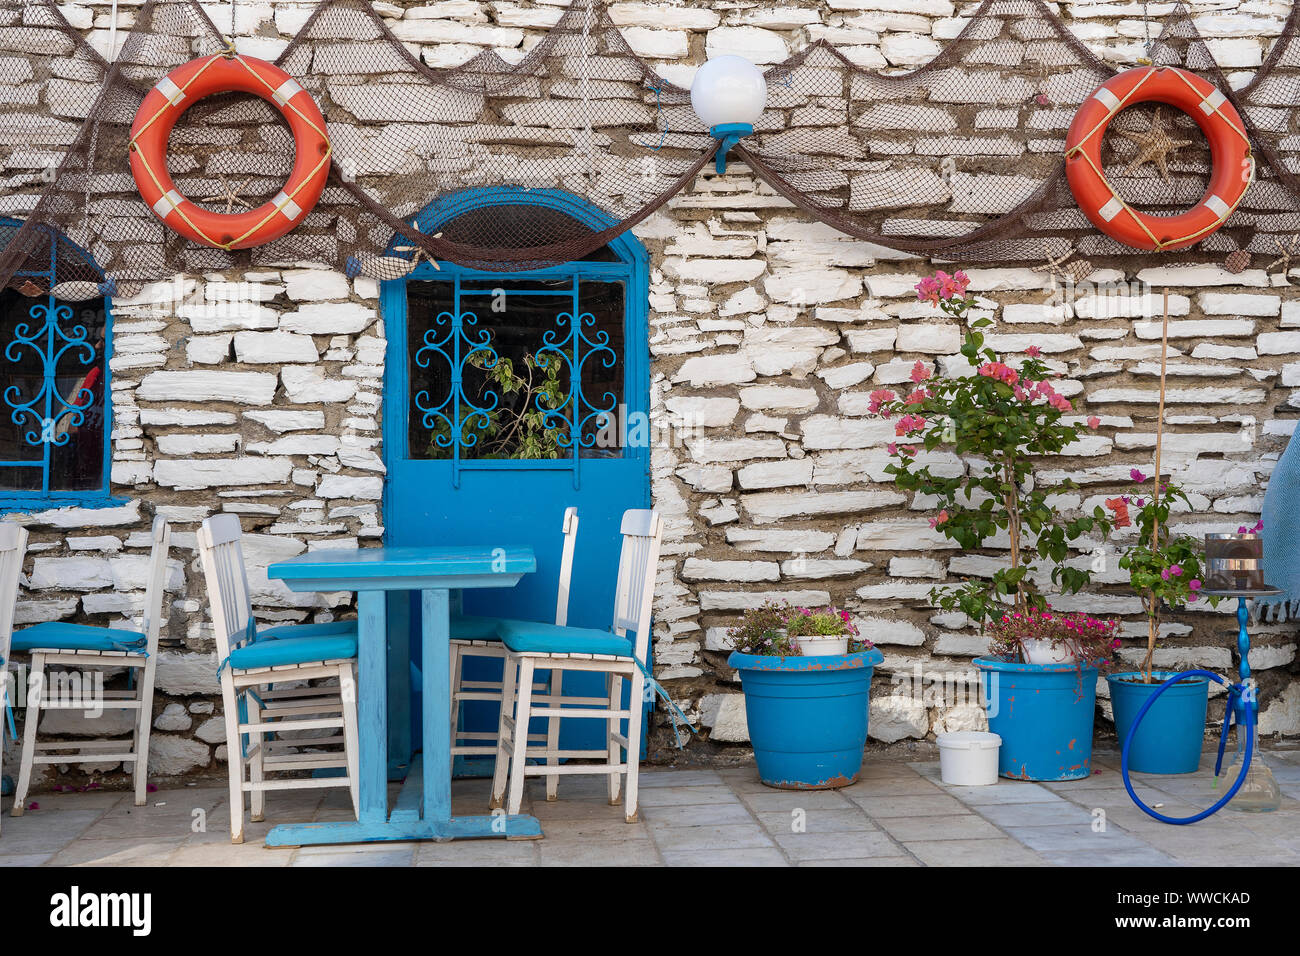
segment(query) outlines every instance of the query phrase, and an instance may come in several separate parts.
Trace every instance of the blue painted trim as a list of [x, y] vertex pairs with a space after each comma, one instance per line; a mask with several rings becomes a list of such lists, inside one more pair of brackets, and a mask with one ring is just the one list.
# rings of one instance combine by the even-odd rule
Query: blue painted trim
[[[49, 492], [49, 445], [45, 444], [43, 460], [40, 464], [43, 474], [41, 491], [6, 491], [0, 494], [0, 514], [26, 510], [47, 510], [51, 508], [74, 506], [95, 508], [115, 506], [127, 503], [127, 499], [112, 499], [110, 492], [112, 454], [113, 404], [111, 400], [112, 388], [111, 362], [113, 355], [113, 324], [112, 299], [113, 285], [88, 250], [47, 226], [41, 225], [37, 229], [52, 236], [49, 269], [24, 271], [18, 274], [46, 279], [51, 289], [57, 282], [58, 243], [62, 242], [81, 256], [100, 278], [105, 316], [103, 367], [103, 445], [100, 489], [76, 492]], [[0, 227], [22, 228], [23, 222], [14, 218], [0, 216]], [[46, 299], [46, 308], [53, 309], [57, 300], [50, 294]]]
[[0, 513], [33, 512], [43, 511], [66, 507], [78, 507], [94, 509], [123, 506], [130, 503], [131, 498], [111, 497], [105, 492], [88, 492], [61, 493], [56, 496], [41, 497], [34, 493], [30, 493], [25, 497], [19, 492], [6, 492], [0, 495]]
[[710, 135], [719, 140], [719, 145], [715, 154], [715, 169], [718, 175], [725, 174], [727, 156], [731, 148], [735, 145], [745, 136], [752, 134], [754, 130], [752, 124], [738, 123], [731, 124], [720, 124], [710, 129]]
[[[466, 213], [483, 207], [510, 204], [537, 205], [563, 212], [596, 231], [607, 229], [616, 225], [619, 220], [573, 193], [555, 188], [530, 188], [514, 186], [490, 186], [465, 189], [445, 194], [432, 201], [411, 219], [412, 224], [423, 233], [430, 234], [438, 232], [443, 225]], [[394, 242], [402, 241], [402, 237], [396, 236]]]
[[[649, 414], [650, 361], [648, 339], [649, 255], [644, 245], [627, 231], [607, 243], [619, 262], [576, 261], [553, 267], [508, 273], [480, 270], [442, 261], [437, 269], [422, 260], [408, 277], [380, 283], [380, 307], [387, 334], [386, 381], [383, 415], [385, 485], [409, 453], [408, 429], [404, 414], [408, 401], [407, 282], [436, 280], [491, 283], [568, 278], [624, 282], [625, 312], [624, 341], [624, 404], [628, 414]], [[560, 190], [499, 186], [465, 189], [438, 197], [410, 220], [423, 232], [434, 233], [457, 216], [481, 207], [508, 204], [534, 204], [564, 212], [595, 231], [611, 227], [617, 220], [576, 195]], [[574, 468], [574, 458], [551, 461], [476, 459], [447, 462], [454, 483], [460, 470], [561, 470]], [[649, 447], [624, 448], [624, 458], [639, 461], [646, 477], [646, 507], [649, 503]], [[383, 495], [385, 527], [393, 527], [392, 495]], [[460, 295], [489, 294], [490, 289], [462, 289]], [[397, 234], [390, 243], [389, 254], [406, 240]]]

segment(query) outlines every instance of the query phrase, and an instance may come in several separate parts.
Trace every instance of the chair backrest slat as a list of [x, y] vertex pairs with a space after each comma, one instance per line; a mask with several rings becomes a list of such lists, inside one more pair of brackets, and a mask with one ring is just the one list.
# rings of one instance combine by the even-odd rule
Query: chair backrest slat
[[[11, 523], [1, 523], [0, 528], [0, 669], [4, 668], [10, 659], [13, 622], [17, 600], [22, 567], [29, 534], [25, 528]], [[0, 684], [0, 692], [8, 689], [8, 679], [0, 675], [4, 682]]]
[[630, 510], [624, 513], [621, 527], [623, 535], [615, 597], [613, 628], [616, 633], [625, 635], [630, 631], [635, 633], [634, 651], [638, 659], [645, 663], [649, 644], [651, 615], [655, 580], [662, 537], [662, 518], [656, 510]]
[[156, 654], [163, 616], [162, 612], [165, 595], [171, 531], [170, 525], [159, 515], [154, 520], [151, 530], [152, 546], [141, 629], [146, 638], [146, 651], [152, 657]]
[[242, 531], [238, 517], [230, 514], [219, 514], [204, 520], [198, 534], [198, 545], [211, 606], [219, 660], [224, 661], [231, 651], [242, 646], [254, 637], [250, 596], [240, 541]]
[[572, 506], [565, 509], [563, 521], [563, 530], [564, 538], [560, 571], [559, 576], [555, 622], [557, 626], [565, 626], [567, 622], [571, 579], [578, 524], [577, 508]]

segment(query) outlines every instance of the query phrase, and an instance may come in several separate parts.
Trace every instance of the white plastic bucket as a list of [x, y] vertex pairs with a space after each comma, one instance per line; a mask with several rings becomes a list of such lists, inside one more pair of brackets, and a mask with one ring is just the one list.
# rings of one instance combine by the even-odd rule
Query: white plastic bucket
[[965, 786], [982, 786], [996, 784], [998, 779], [998, 757], [1001, 738], [996, 733], [975, 731], [958, 731], [939, 735], [937, 741], [940, 752], [941, 778], [945, 784]]

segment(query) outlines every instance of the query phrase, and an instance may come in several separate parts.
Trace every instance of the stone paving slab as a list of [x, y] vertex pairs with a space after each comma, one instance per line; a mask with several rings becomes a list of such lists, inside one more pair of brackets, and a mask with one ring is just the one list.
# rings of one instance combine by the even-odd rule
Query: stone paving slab
[[[541, 781], [528, 781], [523, 811], [537, 816], [547, 836], [539, 841], [464, 841], [267, 849], [262, 843], [270, 827], [283, 823], [344, 820], [351, 814], [343, 792], [291, 791], [268, 794], [265, 821], [245, 823], [246, 843], [230, 845], [227, 789], [214, 783], [160, 789], [145, 807], [135, 807], [129, 793], [104, 791], [36, 795], [39, 809], [0, 821], [0, 867], [39, 866], [701, 866], [1169, 866], [1300, 865], [1300, 751], [1268, 752], [1268, 762], [1288, 795], [1279, 811], [1261, 815], [1226, 810], [1193, 826], [1169, 826], [1137, 809], [1122, 786], [1116, 752], [1100, 750], [1090, 777], [1058, 783], [1003, 781], [992, 787], [953, 787], [941, 783], [938, 763], [870, 755], [858, 782], [836, 791], [785, 791], [764, 787], [751, 767], [642, 770], [639, 820], [627, 824], [622, 805], [609, 806], [605, 777], [564, 778], [557, 801], [547, 801]], [[1187, 816], [1217, 798], [1210, 758], [1196, 774], [1173, 777], [1143, 775], [1135, 787], [1146, 802], [1171, 815]], [[486, 813], [490, 780], [454, 781], [452, 802], [457, 813]]]

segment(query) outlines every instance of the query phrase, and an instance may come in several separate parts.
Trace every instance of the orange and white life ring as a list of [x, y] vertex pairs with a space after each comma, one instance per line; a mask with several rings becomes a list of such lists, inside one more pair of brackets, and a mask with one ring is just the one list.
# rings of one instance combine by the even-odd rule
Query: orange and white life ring
[[[249, 248], [275, 241], [299, 224], [319, 201], [328, 177], [332, 150], [322, 115], [310, 94], [282, 70], [267, 61], [230, 52], [193, 60], [169, 72], [148, 92], [134, 119], [129, 146], [130, 167], [140, 194], [158, 219], [176, 232], [197, 243], [228, 250]], [[243, 212], [222, 214], [206, 210], [178, 192], [167, 168], [166, 153], [169, 137], [179, 117], [196, 102], [213, 94], [238, 91], [256, 95], [275, 105], [288, 123], [296, 145], [293, 169], [282, 190], [271, 201]]]
[[[1120, 73], [1094, 91], [1080, 107], [1071, 124], [1066, 141], [1066, 171], [1072, 193], [1085, 215], [1097, 228], [1126, 245], [1147, 251], [1174, 250], [1189, 247], [1218, 229], [1238, 205], [1254, 177], [1254, 161], [1242, 117], [1221, 91], [1203, 78], [1174, 67], [1139, 67]], [[1180, 109], [1194, 119], [1209, 142], [1213, 166], [1208, 188], [1193, 208], [1174, 216], [1152, 216], [1133, 209], [1117, 194], [1102, 172], [1101, 142], [1111, 121], [1124, 108], [1152, 100]]]

